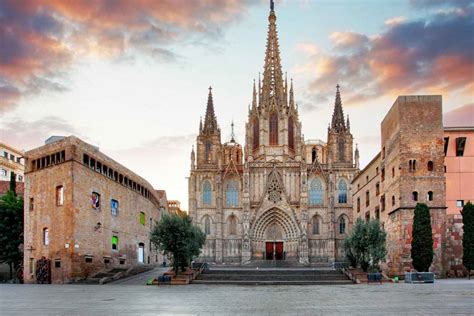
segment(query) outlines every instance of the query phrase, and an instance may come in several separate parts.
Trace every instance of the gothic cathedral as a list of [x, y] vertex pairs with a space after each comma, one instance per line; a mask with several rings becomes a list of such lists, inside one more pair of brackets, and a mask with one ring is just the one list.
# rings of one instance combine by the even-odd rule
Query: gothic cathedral
[[189, 181], [189, 213], [195, 223], [200, 224], [207, 236], [206, 244], [201, 255], [202, 259], [209, 262], [246, 264], [258, 260], [287, 260], [304, 264], [340, 261], [343, 256], [343, 238], [350, 231], [352, 220], [352, 208], [350, 194], [350, 184], [358, 168], [358, 150], [353, 154], [353, 139], [350, 129], [349, 118], [344, 118], [339, 86], [337, 86], [332, 122], [328, 128], [327, 143], [317, 140], [304, 140], [297, 106], [294, 100], [293, 84], [283, 77], [276, 25], [276, 17], [272, 2], [269, 18], [269, 25], [265, 56], [263, 78], [253, 85], [252, 105], [249, 109], [244, 149], [233, 138], [222, 145], [220, 131], [215, 115], [211, 87], [209, 91], [205, 120], [201, 121], [197, 138], [196, 151], [191, 152], [191, 169]]

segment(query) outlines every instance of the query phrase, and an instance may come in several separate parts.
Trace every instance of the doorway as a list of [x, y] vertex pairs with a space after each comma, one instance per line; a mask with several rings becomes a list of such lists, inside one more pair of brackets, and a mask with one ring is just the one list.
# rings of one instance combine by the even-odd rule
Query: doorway
[[145, 247], [144, 243], [139, 243], [138, 254], [138, 262], [140, 263], [144, 263], [144, 256], [145, 258], [144, 251], [144, 247]]
[[266, 242], [266, 248], [265, 254], [266, 252], [265, 259], [268, 260], [282, 260], [284, 259], [283, 246], [283, 242]]

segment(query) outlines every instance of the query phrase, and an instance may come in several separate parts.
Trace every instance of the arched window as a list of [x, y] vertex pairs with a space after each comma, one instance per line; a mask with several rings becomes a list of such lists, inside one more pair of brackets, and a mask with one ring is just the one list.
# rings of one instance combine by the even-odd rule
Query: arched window
[[233, 206], [237, 206], [238, 204], [238, 196], [237, 185], [235, 181], [233, 180], [232, 180], [228, 182], [226, 190], [226, 206], [230, 207]]
[[294, 126], [293, 117], [289, 117], [288, 122], [288, 145], [291, 150], [294, 150]]
[[49, 232], [48, 228], [44, 228], [43, 231], [43, 245], [47, 246], [48, 244], [49, 246]]
[[427, 200], [429, 201], [433, 201], [433, 192], [431, 191], [430, 190], [427, 194]]
[[392, 206], [396, 205], [395, 204], [395, 196], [392, 196]]
[[341, 179], [338, 184], [338, 203], [347, 203], [347, 185], [345, 181]]
[[312, 205], [322, 205], [323, 203], [323, 188], [320, 180], [316, 178], [311, 181], [309, 195], [309, 204]]
[[345, 161], [345, 140], [343, 138], [339, 138], [338, 141], [338, 145], [339, 161]]
[[433, 161], [428, 161], [427, 166], [428, 171], [433, 171]]
[[204, 222], [204, 230], [206, 235], [210, 235], [211, 233], [211, 222], [209, 217], [207, 216], [206, 215]]
[[229, 235], [236, 235], [237, 225], [237, 221], [235, 216], [233, 215], [231, 215], [229, 219]]
[[312, 152], [312, 156], [311, 160], [312, 159], [311, 161], [314, 162], [317, 158], [317, 152], [315, 147], [313, 147]]
[[211, 159], [211, 155], [212, 145], [210, 141], [206, 141], [205, 148], [205, 158], [208, 163]]
[[339, 220], [339, 234], [345, 234], [346, 226], [346, 222], [344, 216], [341, 216]]
[[274, 111], [270, 116], [269, 129], [270, 135], [270, 145], [278, 145], [278, 117], [276, 113]]
[[258, 149], [259, 145], [259, 121], [257, 117], [255, 119], [254, 117], [253, 128], [253, 150]]
[[320, 233], [320, 220], [319, 216], [315, 215], [312, 220], [312, 234], [315, 235], [319, 235]]
[[412, 191], [412, 200], [414, 201], [418, 201], [418, 192], [414, 191], [413, 193]]
[[212, 197], [212, 188], [210, 182], [206, 180], [207, 181], [204, 181], [202, 189], [202, 203], [205, 205], [211, 205]]

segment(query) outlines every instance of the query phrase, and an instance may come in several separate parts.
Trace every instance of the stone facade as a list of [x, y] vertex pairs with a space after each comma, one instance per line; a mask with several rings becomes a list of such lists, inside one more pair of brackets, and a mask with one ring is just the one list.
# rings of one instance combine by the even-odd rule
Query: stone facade
[[276, 27], [276, 16], [273, 7], [270, 12], [263, 78], [253, 85], [252, 103], [248, 113], [245, 142], [243, 147], [232, 138], [223, 145], [215, 114], [211, 88], [209, 92], [205, 120], [200, 123], [196, 146], [196, 151], [192, 150], [189, 183], [189, 213], [195, 222], [202, 226], [207, 235], [207, 240], [201, 256], [203, 260], [219, 263], [248, 263], [255, 260], [291, 260], [306, 264], [314, 262], [332, 262], [343, 259], [342, 242], [344, 237], [350, 230], [352, 222], [352, 206], [350, 196], [350, 184], [358, 166], [358, 152], [353, 156], [353, 143], [349, 119], [344, 117], [340, 92], [337, 86], [333, 117], [328, 131], [327, 142], [304, 140], [297, 106], [294, 100], [293, 84], [283, 77]]
[[413, 218], [413, 210], [417, 203], [426, 203], [430, 209], [435, 253], [431, 269], [439, 275], [444, 275], [446, 268], [444, 253], [446, 242], [446, 198], [444, 168], [442, 112], [441, 96], [399, 96], [381, 123], [381, 152], [355, 178], [352, 184], [353, 189], [354, 218], [378, 218], [387, 232], [387, 260], [385, 269], [391, 274], [399, 274], [411, 268], [411, 245]]
[[23, 159], [24, 151], [16, 149], [11, 146], [4, 143], [0, 142], [0, 181], [10, 181], [11, 173], [15, 174], [16, 181], [23, 183], [24, 181], [24, 157]]
[[110, 269], [116, 267], [130, 267], [140, 264], [154, 264], [163, 262], [163, 258], [150, 243], [149, 236], [152, 225], [167, 208], [167, 202], [160, 202], [160, 198], [149, 183], [102, 153], [95, 147], [88, 144], [73, 136], [54, 141], [26, 153], [26, 164], [24, 248], [24, 280], [28, 283], [35, 282], [35, 265], [37, 260], [43, 257], [51, 260], [51, 282], [56, 283], [65, 283], [84, 278], [103, 269]]

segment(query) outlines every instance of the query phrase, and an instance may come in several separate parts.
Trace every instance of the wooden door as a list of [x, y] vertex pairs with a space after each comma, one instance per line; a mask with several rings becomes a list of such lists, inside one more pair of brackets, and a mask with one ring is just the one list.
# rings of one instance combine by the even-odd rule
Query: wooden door
[[273, 260], [273, 244], [275, 243], [271, 242], [266, 242], [266, 260]]
[[283, 260], [283, 242], [275, 242], [275, 259], [278, 260]]

